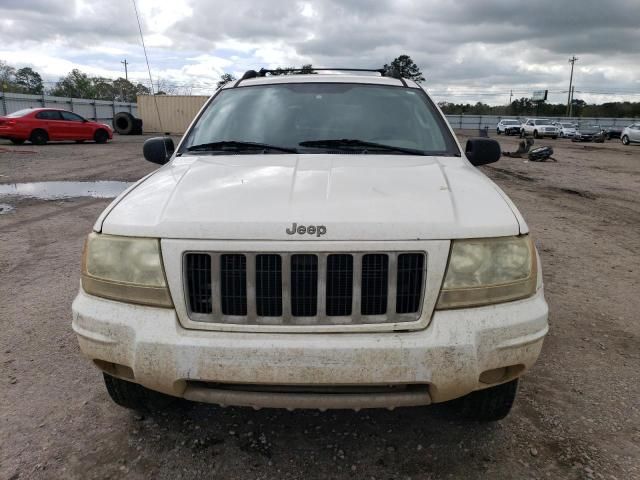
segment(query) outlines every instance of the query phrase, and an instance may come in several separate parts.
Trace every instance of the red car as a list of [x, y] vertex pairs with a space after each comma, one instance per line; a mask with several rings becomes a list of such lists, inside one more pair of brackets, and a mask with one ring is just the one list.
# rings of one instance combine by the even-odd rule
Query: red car
[[50, 141], [73, 140], [79, 142], [91, 139], [97, 143], [104, 143], [113, 138], [113, 131], [110, 126], [88, 120], [70, 111], [46, 108], [33, 108], [20, 110], [0, 118], [0, 138], [8, 139], [15, 144], [21, 144], [28, 140], [35, 145], [42, 145]]

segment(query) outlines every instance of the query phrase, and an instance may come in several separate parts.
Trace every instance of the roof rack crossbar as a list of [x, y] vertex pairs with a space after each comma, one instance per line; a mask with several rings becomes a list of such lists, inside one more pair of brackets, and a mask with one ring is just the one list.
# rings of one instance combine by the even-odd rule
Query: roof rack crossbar
[[267, 74], [288, 74], [300, 72], [313, 73], [320, 71], [356, 72], [366, 72], [377, 73], [381, 76], [399, 79], [406, 88], [407, 84], [404, 78], [392, 71], [389, 71], [383, 68], [374, 69], [358, 68], [331, 68], [323, 67], [319, 68], [313, 67], [311, 68], [290, 68], [268, 69], [262, 68], [258, 71], [254, 70], [247, 70], [244, 74], [235, 84], [233, 88], [238, 87], [243, 80], [267, 76]]
[[323, 67], [319, 68], [314, 67], [310, 68], [296, 68], [274, 69], [265, 69], [263, 68], [257, 72], [257, 76], [265, 76], [270, 73], [295, 72], [305, 72], [312, 71], [310, 72], [323, 71], [332, 71], [373, 72], [378, 73], [382, 76], [385, 76], [385, 69], [381, 68], [377, 69], [353, 68], [331, 68]]

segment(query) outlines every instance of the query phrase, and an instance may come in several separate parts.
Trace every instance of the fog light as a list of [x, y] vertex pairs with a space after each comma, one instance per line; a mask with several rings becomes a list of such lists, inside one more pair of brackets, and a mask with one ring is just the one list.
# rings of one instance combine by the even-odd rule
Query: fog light
[[508, 368], [504, 367], [488, 370], [482, 373], [479, 378], [480, 382], [487, 384], [491, 384], [498, 383], [506, 377]]

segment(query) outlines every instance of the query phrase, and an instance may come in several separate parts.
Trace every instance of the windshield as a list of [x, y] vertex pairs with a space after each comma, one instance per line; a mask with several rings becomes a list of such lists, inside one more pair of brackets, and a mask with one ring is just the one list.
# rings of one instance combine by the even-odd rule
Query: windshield
[[535, 123], [537, 125], [550, 125], [552, 124], [550, 120], [546, 119], [538, 119], [540, 120], [536, 120]]
[[568, 123], [563, 123], [561, 124], [563, 128], [571, 129], [576, 127], [572, 124]]
[[6, 117], [14, 118], [21, 117], [33, 111], [32, 109], [22, 109], [6, 115]]
[[[218, 149], [220, 142], [251, 143], [274, 147], [273, 153], [286, 153], [282, 149], [293, 149], [293, 153], [342, 153], [341, 148], [369, 153], [390, 153], [390, 149], [368, 147], [364, 143], [401, 148], [413, 151], [417, 154], [451, 156], [460, 154], [456, 144], [442, 117], [422, 90], [400, 87], [359, 84], [329, 83], [301, 83], [297, 84], [278, 84], [233, 88], [220, 90], [190, 131], [181, 148], [181, 153], [198, 150], [197, 146], [215, 145]], [[331, 143], [318, 141], [347, 139], [351, 142]]]
[[505, 125], [519, 125], [519, 122], [514, 120], [504, 120], [503, 123]]

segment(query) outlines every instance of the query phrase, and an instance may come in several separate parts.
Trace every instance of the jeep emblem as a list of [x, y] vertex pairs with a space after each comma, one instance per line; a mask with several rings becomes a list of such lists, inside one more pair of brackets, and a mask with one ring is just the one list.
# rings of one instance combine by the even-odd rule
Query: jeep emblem
[[314, 234], [319, 237], [325, 234], [327, 230], [325, 225], [309, 226], [299, 225], [294, 222], [291, 227], [286, 229], [286, 233], [289, 235], [299, 234], [301, 235], [305, 234], [314, 235]]

